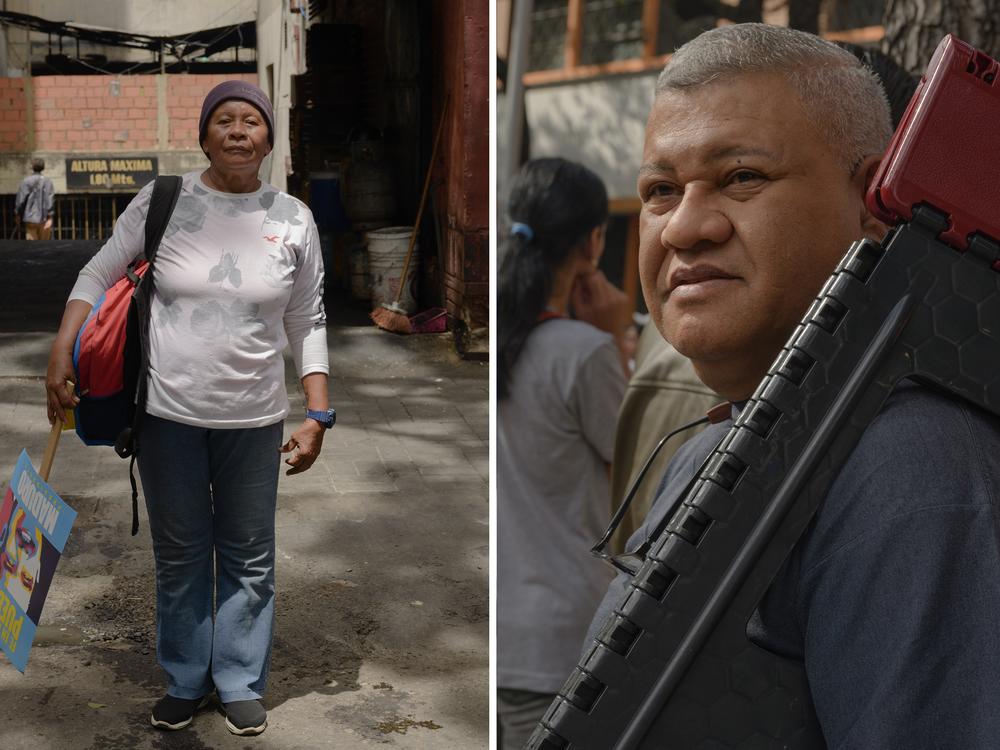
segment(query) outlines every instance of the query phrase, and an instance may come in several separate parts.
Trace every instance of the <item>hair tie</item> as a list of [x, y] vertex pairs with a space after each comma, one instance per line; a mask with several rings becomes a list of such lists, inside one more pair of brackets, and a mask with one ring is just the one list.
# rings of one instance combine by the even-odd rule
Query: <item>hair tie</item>
[[531, 242], [534, 236], [534, 232], [530, 226], [524, 223], [518, 222], [512, 222], [510, 231], [511, 235], [519, 236], [523, 237], [526, 242]]

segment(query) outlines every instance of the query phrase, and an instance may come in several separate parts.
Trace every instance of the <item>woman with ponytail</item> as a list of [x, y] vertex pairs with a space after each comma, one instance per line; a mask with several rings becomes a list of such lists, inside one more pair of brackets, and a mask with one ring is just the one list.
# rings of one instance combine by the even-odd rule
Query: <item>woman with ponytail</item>
[[499, 749], [521, 748], [578, 659], [592, 614], [606, 591], [612, 574], [588, 549], [604, 530], [610, 509], [608, 470], [613, 451], [614, 427], [627, 381], [619, 347], [629, 320], [627, 298], [596, 269], [603, 250], [608, 208], [607, 192], [599, 177], [585, 167], [560, 159], [539, 159], [527, 163], [512, 183], [509, 199], [509, 228], [502, 242], [499, 282], [499, 396], [497, 416], [498, 568], [497, 603], [497, 664]]

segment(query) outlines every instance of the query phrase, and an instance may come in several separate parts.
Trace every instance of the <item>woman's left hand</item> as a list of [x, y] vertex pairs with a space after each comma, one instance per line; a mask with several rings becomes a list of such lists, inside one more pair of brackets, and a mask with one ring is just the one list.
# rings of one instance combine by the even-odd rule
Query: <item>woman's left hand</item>
[[285, 474], [292, 475], [304, 472], [311, 467], [321, 451], [325, 428], [317, 421], [308, 418], [292, 434], [288, 441], [278, 449], [280, 453], [288, 453], [296, 451], [293, 456], [285, 460], [285, 463], [291, 467]]

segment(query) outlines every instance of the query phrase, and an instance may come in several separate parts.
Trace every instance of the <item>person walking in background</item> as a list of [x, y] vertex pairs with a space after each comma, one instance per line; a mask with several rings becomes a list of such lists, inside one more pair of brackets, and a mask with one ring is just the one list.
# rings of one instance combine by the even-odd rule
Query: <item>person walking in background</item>
[[54, 188], [51, 180], [42, 174], [46, 163], [40, 158], [36, 157], [31, 160], [32, 174], [24, 178], [19, 185], [15, 200], [15, 222], [24, 225], [26, 240], [50, 240], [54, 206]]
[[[280, 453], [291, 453], [289, 475], [308, 470], [320, 453], [325, 430], [334, 424], [327, 393], [328, 355], [322, 294], [324, 276], [318, 233], [308, 206], [259, 180], [258, 171], [274, 140], [272, 107], [262, 89], [242, 81], [227, 81], [210, 90], [204, 101], [199, 126], [200, 146], [210, 161], [208, 169], [185, 173], [179, 198], [156, 257], [151, 311], [148, 400], [137, 456], [153, 542], [157, 595], [157, 658], [168, 678], [167, 694], [152, 708], [152, 725], [170, 731], [186, 727], [214, 689], [221, 703], [230, 733], [257, 735], [268, 725], [262, 699], [266, 686], [274, 624], [275, 513]], [[72, 351], [76, 334], [98, 297], [122, 276], [128, 264], [143, 253], [144, 224], [152, 189], [145, 186], [118, 219], [112, 237], [80, 273], [52, 348], [46, 383], [50, 421], [64, 418], [64, 410], [74, 407]], [[290, 346], [307, 403], [304, 419], [282, 446], [283, 422], [289, 411], [282, 352]]]
[[498, 579], [497, 590], [497, 664], [499, 748], [521, 748], [578, 657], [590, 618], [612, 578], [609, 569], [587, 551], [607, 524], [609, 500], [608, 473], [613, 450], [614, 426], [627, 381], [620, 346], [629, 320], [628, 299], [595, 268], [603, 252], [608, 208], [607, 192], [599, 177], [588, 169], [561, 159], [540, 159], [527, 163], [513, 181], [508, 204], [511, 223], [504, 245], [498, 283], [499, 319], [499, 398], [497, 412]]

